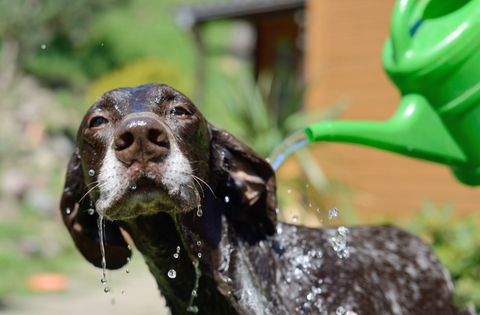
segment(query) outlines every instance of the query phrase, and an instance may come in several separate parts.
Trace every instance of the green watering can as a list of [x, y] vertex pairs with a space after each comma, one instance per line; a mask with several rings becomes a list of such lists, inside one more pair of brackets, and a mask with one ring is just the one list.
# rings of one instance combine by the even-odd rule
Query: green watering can
[[357, 143], [447, 165], [451, 168], [458, 180], [469, 185], [480, 185], [480, 0], [434, 0], [428, 1], [398, 0], [395, 6], [391, 22], [391, 36], [384, 46], [382, 60], [386, 72], [401, 92], [402, 98], [396, 114], [387, 122], [349, 121], [328, 121], [311, 125], [304, 130], [309, 143], [321, 141]]

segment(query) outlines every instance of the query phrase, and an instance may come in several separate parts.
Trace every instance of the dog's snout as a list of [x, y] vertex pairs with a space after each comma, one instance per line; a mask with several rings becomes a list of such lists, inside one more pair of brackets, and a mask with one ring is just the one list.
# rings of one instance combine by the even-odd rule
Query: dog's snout
[[116, 130], [114, 138], [115, 153], [118, 159], [124, 163], [129, 165], [135, 162], [145, 163], [151, 161], [158, 161], [163, 159], [168, 152], [169, 148], [169, 143], [167, 131], [163, 125], [156, 118], [145, 116], [147, 117], [133, 117], [125, 119]]

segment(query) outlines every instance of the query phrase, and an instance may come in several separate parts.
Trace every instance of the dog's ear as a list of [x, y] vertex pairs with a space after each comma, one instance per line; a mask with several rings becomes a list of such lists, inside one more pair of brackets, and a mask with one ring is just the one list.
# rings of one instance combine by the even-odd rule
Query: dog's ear
[[277, 205], [276, 194], [276, 181], [275, 174], [269, 163], [257, 153], [240, 141], [225, 131], [209, 125], [211, 136], [211, 161], [212, 179], [215, 184], [215, 192], [218, 198], [233, 210], [232, 213], [233, 219], [251, 226], [258, 226], [268, 235], [274, 235], [276, 224], [276, 209]]
[[[98, 227], [97, 221], [99, 216], [96, 212], [88, 211], [94, 207], [88, 196], [84, 197], [86, 193], [80, 156], [75, 153], [72, 157], [68, 165], [65, 185], [61, 201], [60, 208], [63, 220], [71, 235], [77, 248], [88, 261], [97, 267], [101, 267], [102, 258], [101, 254]], [[118, 269], [125, 265], [131, 256], [131, 251], [124, 239], [118, 226], [112, 222], [104, 219], [104, 235], [106, 266], [109, 269]]]

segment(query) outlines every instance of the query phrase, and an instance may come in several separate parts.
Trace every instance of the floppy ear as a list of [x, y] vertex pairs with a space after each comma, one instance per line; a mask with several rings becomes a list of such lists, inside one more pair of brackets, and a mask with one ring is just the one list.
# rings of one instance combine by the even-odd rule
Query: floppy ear
[[[88, 195], [82, 199], [86, 193], [83, 174], [80, 157], [75, 153], [69, 162], [64, 190], [61, 200], [60, 208], [63, 220], [73, 239], [76, 246], [86, 259], [95, 266], [101, 267], [102, 256], [101, 255], [97, 220], [99, 216], [96, 212], [90, 215], [88, 209], [93, 207]], [[131, 252], [120, 231], [119, 227], [115, 223], [104, 219], [104, 226], [105, 236], [104, 241], [105, 245], [106, 267], [109, 269], [119, 269], [127, 263], [127, 258], [131, 257]]]
[[211, 161], [212, 179], [215, 183], [216, 196], [230, 208], [232, 217], [235, 221], [260, 228], [267, 235], [275, 234], [277, 201], [276, 197], [276, 183], [275, 174], [269, 163], [257, 153], [228, 133], [209, 125], [211, 133]]

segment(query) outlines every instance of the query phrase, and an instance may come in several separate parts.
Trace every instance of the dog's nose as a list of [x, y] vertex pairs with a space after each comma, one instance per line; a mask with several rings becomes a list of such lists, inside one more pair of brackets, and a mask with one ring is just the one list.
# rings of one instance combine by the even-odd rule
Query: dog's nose
[[159, 161], [163, 159], [168, 152], [169, 148], [169, 142], [166, 129], [157, 119], [146, 116], [141, 117], [133, 117], [125, 119], [120, 125], [116, 131], [114, 137], [115, 154], [119, 160], [128, 165], [136, 162], [145, 163], [151, 161]]

